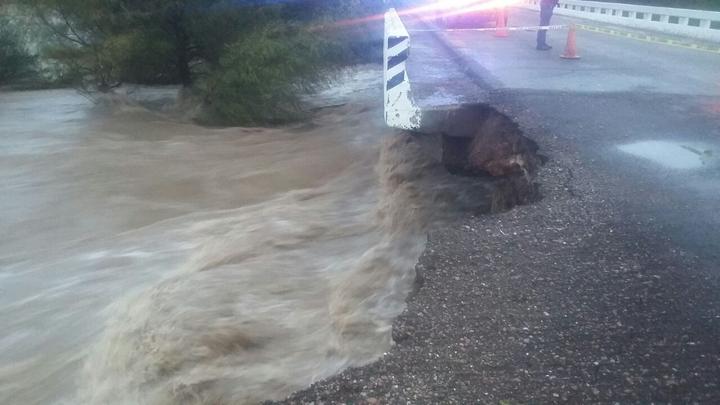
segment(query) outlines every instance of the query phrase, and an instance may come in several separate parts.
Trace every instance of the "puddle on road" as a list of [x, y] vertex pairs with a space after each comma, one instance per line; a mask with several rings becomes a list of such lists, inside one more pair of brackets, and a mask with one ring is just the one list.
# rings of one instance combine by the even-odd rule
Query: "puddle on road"
[[646, 159], [671, 169], [697, 169], [707, 165], [713, 157], [712, 151], [700, 146], [693, 144], [687, 144], [665, 141], [643, 141], [617, 146], [621, 151], [641, 158]]

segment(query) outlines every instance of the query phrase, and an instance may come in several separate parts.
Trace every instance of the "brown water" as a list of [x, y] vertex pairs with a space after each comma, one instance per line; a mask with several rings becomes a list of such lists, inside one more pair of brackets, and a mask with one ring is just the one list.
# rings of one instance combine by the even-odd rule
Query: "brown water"
[[438, 172], [409, 136], [385, 129], [379, 108], [380, 91], [374, 70], [315, 101], [333, 105], [353, 94], [352, 104], [319, 110], [310, 124], [280, 129], [248, 128], [208, 129], [180, 122], [139, 107], [115, 107], [112, 113], [95, 109], [83, 98], [67, 90], [0, 93], [0, 326], [0, 404], [109, 404], [238, 404], [279, 398], [349, 366], [367, 363], [391, 347], [391, 320], [401, 312], [414, 279], [414, 264], [423, 250], [429, 213], [442, 207], [443, 191], [431, 190]]

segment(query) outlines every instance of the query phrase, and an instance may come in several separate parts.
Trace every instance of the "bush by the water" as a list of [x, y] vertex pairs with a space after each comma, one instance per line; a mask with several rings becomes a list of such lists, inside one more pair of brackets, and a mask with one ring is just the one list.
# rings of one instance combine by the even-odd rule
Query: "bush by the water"
[[217, 67], [205, 78], [198, 83], [197, 90], [202, 96], [205, 106], [203, 121], [222, 124], [242, 123], [265, 124], [276, 124], [301, 117], [300, 94], [312, 90], [314, 86], [322, 80], [323, 74], [335, 60], [332, 54], [334, 46], [316, 35], [293, 28], [273, 24], [253, 31], [228, 46], [220, 59]]
[[351, 0], [334, 2], [332, 6], [325, 2], [298, 2], [285, 6], [278, 14], [279, 18], [270, 19], [265, 25], [257, 26], [226, 47], [219, 60], [194, 88], [204, 102], [203, 122], [223, 124], [247, 123], [256, 124], [278, 124], [304, 117], [300, 96], [312, 91], [316, 86], [328, 80], [335, 68], [357, 62], [381, 61], [382, 43], [382, 32], [377, 20], [371, 23], [353, 19], [369, 16], [377, 16], [381, 6], [376, 2]]
[[30, 15], [34, 15], [53, 39], [42, 46], [42, 56], [60, 67], [64, 77], [72, 79], [76, 85], [87, 91], [110, 92], [124, 83], [153, 84], [181, 84], [194, 99], [204, 102], [202, 118], [206, 123], [216, 124], [278, 123], [301, 117], [300, 96], [325, 79], [332, 68], [360, 61], [379, 60], [382, 37], [381, 18], [367, 18], [381, 15], [383, 0], [287, 0], [113, 0], [17, 0], [16, 7], [24, 6]]

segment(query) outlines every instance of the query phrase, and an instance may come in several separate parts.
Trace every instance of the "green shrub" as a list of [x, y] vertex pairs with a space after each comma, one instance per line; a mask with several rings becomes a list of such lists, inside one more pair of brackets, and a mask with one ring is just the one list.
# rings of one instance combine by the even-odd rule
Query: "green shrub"
[[255, 30], [229, 46], [217, 66], [198, 86], [205, 108], [202, 121], [220, 124], [278, 124], [301, 118], [300, 95], [313, 89], [315, 85], [322, 81], [328, 71], [339, 58], [337, 48], [334, 44], [310, 32], [286, 25], [272, 24]]
[[279, 10], [272, 22], [251, 28], [241, 35], [240, 39], [227, 46], [219, 61], [195, 87], [195, 93], [201, 97], [204, 107], [201, 122], [224, 125], [247, 124], [280, 124], [303, 118], [303, 112], [300, 97], [331, 77], [333, 69], [343, 65], [381, 61], [382, 45], [382, 1], [345, 0], [334, 2], [307, 0], [288, 4]]
[[50, 35], [42, 51], [45, 64], [55, 66], [64, 83], [71, 82], [83, 90], [107, 92], [124, 83], [159, 84], [180, 83], [194, 99], [200, 98], [204, 107], [202, 121], [209, 124], [267, 123], [274, 124], [301, 118], [300, 96], [324, 80], [334, 67], [372, 61], [381, 62], [383, 0], [303, 0], [281, 1], [235, 0], [20, 0], [16, 4], [24, 3]]

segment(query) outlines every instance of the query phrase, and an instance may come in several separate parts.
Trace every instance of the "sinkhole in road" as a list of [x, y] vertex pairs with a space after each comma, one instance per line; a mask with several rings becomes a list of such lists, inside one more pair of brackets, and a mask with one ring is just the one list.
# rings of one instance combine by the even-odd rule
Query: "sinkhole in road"
[[692, 143], [683, 143], [670, 141], [650, 140], [620, 145], [616, 147], [621, 151], [628, 154], [645, 159], [670, 169], [679, 170], [686, 170], [699, 169], [706, 165], [712, 160], [713, 156], [712, 150], [700, 145]]
[[422, 135], [431, 141], [426, 142], [426, 148], [441, 162], [447, 171], [456, 176], [479, 178], [481, 183], [492, 184], [495, 190], [492, 194], [491, 213], [509, 209], [516, 205], [532, 202], [540, 198], [538, 186], [534, 181], [535, 174], [545, 158], [538, 154], [538, 145], [532, 140], [524, 135], [518, 124], [510, 118], [487, 104], [471, 104], [452, 108], [429, 111], [423, 114], [423, 126], [415, 135]]

